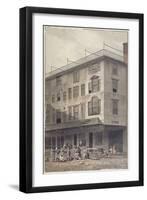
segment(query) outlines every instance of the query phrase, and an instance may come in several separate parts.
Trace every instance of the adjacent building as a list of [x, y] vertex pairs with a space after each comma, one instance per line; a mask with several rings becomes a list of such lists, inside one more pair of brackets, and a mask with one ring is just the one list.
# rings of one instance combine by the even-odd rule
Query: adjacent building
[[127, 68], [128, 50], [127, 43], [123, 44], [124, 51], [122, 56], [110, 51], [103, 49], [97, 52], [93, 53], [78, 60], [51, 72], [46, 76], [45, 83], [45, 148], [50, 149], [59, 148], [68, 143], [75, 146], [80, 145], [86, 146], [90, 148], [99, 148], [103, 147], [107, 150], [111, 146], [115, 146], [117, 152], [127, 152], [127, 76], [128, 66]]

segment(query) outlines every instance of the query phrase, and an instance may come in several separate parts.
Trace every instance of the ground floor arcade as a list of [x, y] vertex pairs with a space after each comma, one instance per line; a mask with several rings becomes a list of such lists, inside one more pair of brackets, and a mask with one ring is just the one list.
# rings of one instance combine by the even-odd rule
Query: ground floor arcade
[[127, 152], [127, 127], [125, 126], [120, 126], [100, 125], [91, 125], [89, 126], [84, 126], [71, 128], [54, 130], [46, 131], [45, 134], [45, 149], [51, 149], [60, 148], [67, 144], [69, 144], [73, 146], [85, 146], [88, 148], [104, 148], [105, 150], [109, 150], [109, 148], [114, 147], [117, 152]]

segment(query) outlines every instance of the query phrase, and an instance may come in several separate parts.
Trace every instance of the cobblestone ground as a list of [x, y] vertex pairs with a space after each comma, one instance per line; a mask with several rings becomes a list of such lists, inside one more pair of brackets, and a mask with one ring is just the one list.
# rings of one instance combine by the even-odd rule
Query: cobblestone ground
[[61, 171], [73, 171], [90, 170], [94, 170], [111, 169], [127, 169], [128, 167], [127, 157], [125, 156], [113, 156], [115, 157], [103, 158], [102, 158], [98, 160], [89, 160], [91, 159], [83, 160], [77, 160], [62, 162], [46, 162], [45, 165], [45, 170], [46, 172]]

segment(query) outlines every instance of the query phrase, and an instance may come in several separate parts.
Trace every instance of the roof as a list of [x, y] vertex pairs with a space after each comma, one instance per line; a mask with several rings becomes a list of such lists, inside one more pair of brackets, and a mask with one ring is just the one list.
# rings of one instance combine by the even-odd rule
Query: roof
[[47, 74], [46, 75], [46, 79], [50, 79], [61, 74], [65, 73], [70, 70], [70, 71], [73, 70], [79, 66], [79, 67], [83, 64], [89, 62], [93, 60], [100, 59], [103, 57], [108, 57], [112, 59], [125, 64], [124, 61], [123, 55], [120, 55], [108, 50], [104, 49], [101, 50], [84, 57], [80, 58], [80, 59], [63, 66], [52, 71]]

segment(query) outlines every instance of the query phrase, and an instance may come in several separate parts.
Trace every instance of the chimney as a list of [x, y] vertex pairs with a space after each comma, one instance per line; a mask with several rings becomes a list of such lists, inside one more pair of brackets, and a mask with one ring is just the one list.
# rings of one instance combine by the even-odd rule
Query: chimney
[[125, 63], [128, 64], [128, 43], [123, 43], [123, 58]]

